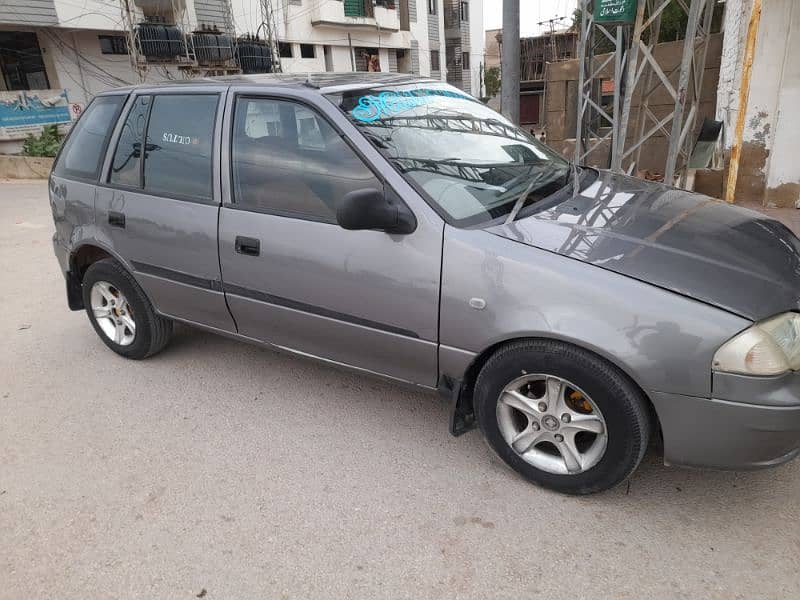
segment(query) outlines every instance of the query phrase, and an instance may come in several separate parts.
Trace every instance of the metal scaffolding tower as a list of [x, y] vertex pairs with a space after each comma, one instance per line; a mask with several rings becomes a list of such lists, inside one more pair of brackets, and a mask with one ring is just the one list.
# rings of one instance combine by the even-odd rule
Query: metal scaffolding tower
[[272, 72], [282, 72], [280, 53], [278, 43], [279, 42], [276, 16], [276, 12], [273, 6], [273, 0], [260, 0], [260, 5], [262, 21], [257, 32], [257, 34], [263, 30], [264, 37], [270, 50]]
[[140, 42], [138, 32], [134, 6], [132, 0], [121, 0], [120, 4], [121, 12], [121, 23], [125, 31], [128, 54], [132, 69], [137, 75], [138, 83], [144, 82], [146, 75], [146, 67], [140, 57]]
[[[582, 164], [595, 149], [606, 146], [609, 151], [609, 168], [619, 172], [631, 172], [636, 170], [644, 144], [660, 133], [670, 141], [664, 168], [664, 181], [671, 184], [677, 180], [682, 187], [686, 185], [687, 166], [691, 152], [700, 106], [704, 72], [714, 10], [715, 0], [639, 0], [634, 24], [607, 24], [596, 22], [594, 16], [595, 3], [605, 0], [578, 0], [581, 17], [578, 55], [580, 60], [575, 161]], [[672, 3], [680, 7], [688, 17], [681, 60], [675, 68], [665, 72], [655, 58], [655, 48], [659, 41], [662, 12]], [[658, 92], [666, 92], [672, 100], [672, 110], [662, 116], [656, 115], [650, 107], [652, 96]], [[602, 81], [614, 78], [613, 103], [602, 105]], [[601, 47], [607, 39], [612, 51], [605, 58], [595, 57]]]

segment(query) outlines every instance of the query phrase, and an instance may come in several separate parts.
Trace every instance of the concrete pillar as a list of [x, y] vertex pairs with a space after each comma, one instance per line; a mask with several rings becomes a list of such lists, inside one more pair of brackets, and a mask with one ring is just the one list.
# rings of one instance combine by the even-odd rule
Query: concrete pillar
[[520, 83], [520, 9], [519, 0], [503, 0], [503, 33], [501, 53], [501, 103], [502, 113], [515, 124], [519, 124], [520, 116], [520, 101], [519, 97]]

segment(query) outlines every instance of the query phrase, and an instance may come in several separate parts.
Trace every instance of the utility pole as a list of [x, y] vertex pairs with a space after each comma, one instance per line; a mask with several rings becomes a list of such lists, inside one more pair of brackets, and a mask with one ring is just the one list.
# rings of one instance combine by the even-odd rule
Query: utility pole
[[354, 56], [354, 52], [352, 42], [351, 34], [348, 31], [348, 41], [350, 60], [352, 73], [356, 71]]
[[551, 53], [550, 60], [548, 60], [547, 53], [545, 52], [544, 62], [556, 61], [558, 56], [557, 47], [555, 40], [555, 28], [556, 24], [560, 24], [568, 18], [566, 17], [556, 17], [536, 23], [540, 26], [548, 25], [550, 37], [550, 43], [549, 45]]
[[519, 0], [503, 0], [503, 40], [501, 52], [501, 110], [506, 117], [515, 124], [519, 124], [520, 118], [520, 7]]
[[725, 192], [725, 200], [730, 203], [734, 202], [740, 161], [742, 144], [751, 82], [752, 66], [754, 62], [755, 50], [762, 9], [762, 0], [755, 0], [753, 6], [749, 24], [745, 49], [745, 53], [737, 114], [737, 121], [730, 156], [730, 162], [727, 182]]

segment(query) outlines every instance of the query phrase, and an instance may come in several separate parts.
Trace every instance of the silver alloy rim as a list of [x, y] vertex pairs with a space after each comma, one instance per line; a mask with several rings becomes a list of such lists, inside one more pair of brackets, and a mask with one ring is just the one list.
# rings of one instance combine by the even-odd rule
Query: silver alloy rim
[[98, 281], [91, 287], [90, 301], [93, 315], [98, 325], [105, 335], [116, 344], [127, 346], [134, 342], [136, 326], [132, 311], [126, 298], [116, 287], [106, 281]]
[[544, 374], [527, 374], [510, 382], [502, 391], [497, 403], [496, 416], [502, 436], [517, 455], [536, 468], [554, 474], [575, 475], [586, 471], [597, 464], [605, 452], [608, 439], [606, 423], [600, 410], [587, 394], [570, 382], [562, 378]]

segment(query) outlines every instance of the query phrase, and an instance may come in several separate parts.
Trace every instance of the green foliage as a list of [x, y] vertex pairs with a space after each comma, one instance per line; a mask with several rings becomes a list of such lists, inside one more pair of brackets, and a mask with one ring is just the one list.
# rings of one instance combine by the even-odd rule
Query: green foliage
[[54, 157], [58, 151], [64, 136], [59, 133], [57, 125], [48, 125], [43, 127], [41, 135], [29, 135], [23, 145], [22, 155], [37, 157]]
[[662, 14], [661, 21], [661, 27], [659, 37], [659, 42], [666, 42], [684, 39], [688, 21], [688, 17], [682, 8], [673, 0], [665, 9]]
[[491, 67], [485, 70], [484, 81], [486, 91], [486, 95], [490, 98], [495, 97], [499, 92], [501, 88], [500, 70], [499, 67]]

